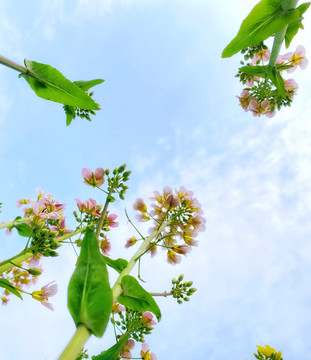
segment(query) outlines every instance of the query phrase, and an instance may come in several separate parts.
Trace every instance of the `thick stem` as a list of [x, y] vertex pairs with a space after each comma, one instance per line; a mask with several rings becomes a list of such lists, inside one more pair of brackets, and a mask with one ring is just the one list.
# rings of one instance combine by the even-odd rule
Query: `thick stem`
[[[278, 56], [283, 42], [285, 38], [286, 30], [287, 32], [288, 25], [285, 26], [285, 27], [274, 35], [274, 40], [272, 49], [270, 57], [269, 64], [270, 67], [274, 67], [276, 63], [277, 57]], [[283, 10], [287, 10], [295, 8], [297, 4], [298, 0], [283, 0], [281, 4], [281, 6]]]
[[29, 75], [31, 73], [27, 68], [16, 63], [0, 55], [0, 64], [2, 64], [8, 67], [26, 75]]
[[83, 346], [90, 336], [91, 335], [87, 328], [83, 325], [82, 324], [78, 326], [74, 335], [63, 352], [58, 359], [59, 360], [75, 360], [79, 355]]
[[113, 301], [113, 302], [117, 301], [118, 296], [122, 293], [121, 281], [124, 276], [128, 275], [135, 265], [137, 261], [143, 253], [147, 250], [149, 246], [151, 241], [159, 235], [165, 228], [167, 226], [170, 224], [170, 221], [166, 221], [168, 222], [165, 222], [155, 231], [148, 237], [147, 237], [139, 248], [130, 260], [127, 265], [120, 274], [114, 285], [112, 289]]

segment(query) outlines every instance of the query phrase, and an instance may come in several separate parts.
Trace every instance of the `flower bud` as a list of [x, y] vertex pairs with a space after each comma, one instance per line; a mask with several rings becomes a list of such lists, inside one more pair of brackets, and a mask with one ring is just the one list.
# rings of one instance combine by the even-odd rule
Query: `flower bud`
[[109, 168], [105, 170], [106, 175], [109, 175], [110, 173], [110, 169]]
[[37, 268], [31, 268], [27, 270], [29, 274], [33, 275], [34, 276], [41, 275], [42, 272], [41, 269]]
[[124, 172], [125, 168], [126, 168], [126, 164], [123, 164], [123, 165], [119, 167], [118, 172], [120, 173]]
[[181, 282], [183, 280], [184, 276], [182, 273], [178, 278], [178, 282]]

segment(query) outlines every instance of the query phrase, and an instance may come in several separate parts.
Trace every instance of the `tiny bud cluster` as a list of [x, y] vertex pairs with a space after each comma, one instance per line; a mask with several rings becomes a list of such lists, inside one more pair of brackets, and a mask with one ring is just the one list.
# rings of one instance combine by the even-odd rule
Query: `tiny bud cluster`
[[193, 283], [192, 281], [182, 283], [183, 278], [183, 274], [182, 274], [178, 277], [177, 281], [176, 279], [172, 279], [172, 282], [173, 286], [171, 290], [173, 297], [177, 299], [178, 304], [182, 304], [183, 301], [190, 301], [190, 300], [189, 296], [193, 295], [196, 291], [197, 289], [192, 287]]

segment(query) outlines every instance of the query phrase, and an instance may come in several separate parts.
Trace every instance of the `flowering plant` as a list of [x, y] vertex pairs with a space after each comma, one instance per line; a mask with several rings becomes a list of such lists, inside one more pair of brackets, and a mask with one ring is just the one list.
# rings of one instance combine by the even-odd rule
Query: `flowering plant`
[[[305, 48], [300, 45], [294, 52], [290, 52], [283, 55], [279, 54], [283, 41], [288, 49], [292, 40], [297, 33], [299, 28], [303, 28], [302, 22], [304, 14], [310, 5], [310, 3], [304, 3], [297, 7], [297, 0], [283, 0], [271, 2], [272, 1], [262, 0], [256, 5], [248, 16], [243, 22], [237, 35], [223, 51], [222, 56], [229, 57], [240, 51], [244, 58], [241, 62], [243, 66], [239, 68], [237, 76], [245, 87], [238, 98], [241, 106], [245, 111], [249, 111], [255, 116], [265, 115], [268, 117], [274, 117], [276, 110], [280, 110], [282, 106], [288, 106], [292, 103], [294, 95], [297, 93], [298, 85], [294, 79], [283, 79], [284, 72], [291, 73], [299, 66], [302, 70], [306, 68], [308, 64]], [[274, 35], [274, 40], [271, 52], [263, 41]], [[246, 65], [243, 61], [249, 61]]]

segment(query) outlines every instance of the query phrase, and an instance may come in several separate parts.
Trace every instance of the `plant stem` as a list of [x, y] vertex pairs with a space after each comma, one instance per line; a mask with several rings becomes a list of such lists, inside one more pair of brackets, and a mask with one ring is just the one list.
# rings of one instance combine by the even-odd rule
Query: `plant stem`
[[[283, 42], [285, 38], [286, 30], [287, 32], [288, 25], [285, 26], [285, 27], [274, 35], [274, 40], [272, 49], [270, 57], [269, 64], [270, 67], [274, 67], [276, 63], [277, 57], [278, 56]], [[297, 4], [298, 0], [283, 0], [281, 4], [281, 6], [283, 10], [287, 10], [295, 8]]]
[[165, 228], [167, 226], [170, 224], [170, 221], [166, 221], [168, 222], [165, 222], [155, 231], [148, 237], [144, 240], [142, 244], [130, 260], [127, 265], [120, 274], [114, 285], [112, 289], [113, 301], [113, 302], [117, 301], [118, 296], [122, 293], [122, 289], [121, 284], [122, 278], [130, 273], [137, 261], [143, 253], [147, 250], [149, 246], [151, 241], [159, 235]]
[[8, 67], [26, 75], [31, 75], [31, 71], [27, 69], [27, 68], [16, 63], [0, 55], [0, 64], [2, 64]]
[[152, 296], [164, 296], [164, 297], [173, 295], [172, 292], [157, 293], [150, 292], [148, 293]]
[[113, 188], [111, 187], [107, 196], [106, 202], [105, 203], [104, 208], [101, 215], [96, 231], [96, 237], [98, 241], [99, 239], [99, 238], [102, 226], [104, 222], [106, 215], [108, 206], [110, 202], [109, 197], [110, 199], [111, 193], [112, 195]]
[[[32, 219], [33, 217], [32, 215], [31, 217], [23, 218], [24, 219], [15, 220], [5, 223], [0, 224], [0, 229], [7, 228], [13, 226], [15, 224], [26, 222]], [[0, 57], [1, 59], [1, 55]]]
[[83, 325], [82, 324], [78, 326], [74, 335], [63, 352], [60, 356], [58, 360], [72, 360], [76, 359], [79, 355], [83, 346], [90, 336], [91, 335], [87, 328]]

